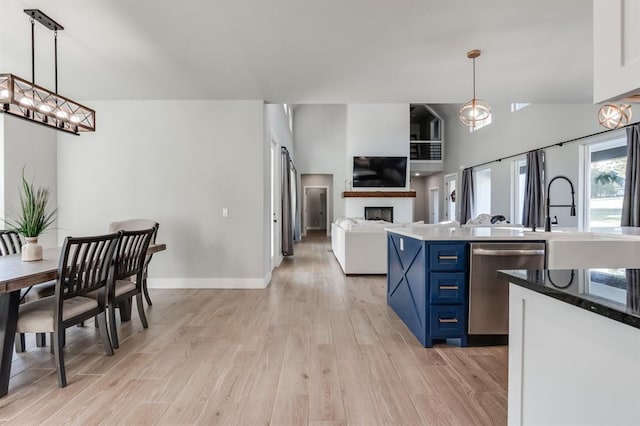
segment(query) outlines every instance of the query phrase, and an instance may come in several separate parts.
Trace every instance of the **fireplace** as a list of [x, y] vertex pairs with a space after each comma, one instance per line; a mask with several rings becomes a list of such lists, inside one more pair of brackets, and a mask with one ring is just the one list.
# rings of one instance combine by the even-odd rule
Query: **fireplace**
[[383, 220], [389, 222], [393, 222], [393, 207], [365, 207], [365, 220]]

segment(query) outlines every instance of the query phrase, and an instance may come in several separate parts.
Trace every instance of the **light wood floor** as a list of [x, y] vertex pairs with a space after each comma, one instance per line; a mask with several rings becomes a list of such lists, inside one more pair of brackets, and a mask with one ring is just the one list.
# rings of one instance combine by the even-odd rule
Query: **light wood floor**
[[69, 386], [59, 390], [49, 349], [36, 347], [31, 335], [25, 353], [14, 355], [9, 395], [0, 400], [0, 423], [15, 424], [197, 424], [245, 425], [434, 424], [489, 425], [506, 424], [507, 347], [466, 348], [442, 345], [424, 350], [385, 302], [386, 277], [344, 277], [324, 236], [312, 236], [296, 246], [295, 258], [287, 259], [274, 273], [272, 283], [267, 290], [154, 290], [151, 294], [154, 304], [148, 311], [150, 328], [143, 330], [137, 317], [121, 326], [121, 346], [112, 357], [104, 356], [93, 326], [68, 330], [66, 357]]

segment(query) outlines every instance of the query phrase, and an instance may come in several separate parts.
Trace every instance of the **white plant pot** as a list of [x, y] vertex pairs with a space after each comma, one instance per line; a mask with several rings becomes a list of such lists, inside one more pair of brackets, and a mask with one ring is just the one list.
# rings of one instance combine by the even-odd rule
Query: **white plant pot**
[[38, 237], [25, 237], [26, 243], [22, 247], [21, 251], [22, 261], [37, 261], [43, 259], [43, 249], [42, 245], [38, 244]]

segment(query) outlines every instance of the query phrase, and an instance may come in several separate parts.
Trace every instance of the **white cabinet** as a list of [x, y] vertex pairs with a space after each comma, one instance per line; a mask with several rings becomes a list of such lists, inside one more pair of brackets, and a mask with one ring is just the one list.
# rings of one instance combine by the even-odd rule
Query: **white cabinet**
[[640, 102], [640, 0], [594, 0], [593, 5], [594, 17], [594, 103], [616, 100], [630, 102]]

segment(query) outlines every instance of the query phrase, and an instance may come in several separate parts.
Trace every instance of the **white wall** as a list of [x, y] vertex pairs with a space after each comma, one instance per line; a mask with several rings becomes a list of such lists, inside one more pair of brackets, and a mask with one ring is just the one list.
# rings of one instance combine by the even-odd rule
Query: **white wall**
[[[346, 149], [347, 176], [351, 177], [353, 173], [353, 156], [400, 156], [409, 157], [409, 104], [348, 104], [347, 109], [347, 140]], [[413, 218], [413, 198], [389, 198], [385, 199], [377, 198], [347, 198], [346, 203], [346, 209], [347, 217], [358, 216], [364, 216], [364, 206], [394, 206], [394, 222], [411, 222]], [[409, 189], [409, 164], [407, 164], [407, 177], [404, 190]], [[359, 190], [376, 190], [376, 188], [362, 188]]]
[[294, 121], [294, 136], [296, 156], [296, 166], [300, 175], [305, 174], [325, 174], [333, 176], [332, 191], [333, 218], [345, 216], [345, 199], [341, 196], [345, 188], [345, 182], [350, 179], [351, 174], [347, 175], [346, 138], [346, 105], [298, 105], [295, 110]]
[[[0, 119], [3, 123], [0, 137], [2, 141], [3, 183], [1, 188], [3, 217], [13, 218], [20, 205], [20, 196], [22, 185], [22, 170], [25, 166], [25, 176], [28, 182], [33, 182], [36, 188], [41, 186], [49, 189], [50, 195], [50, 207], [54, 209], [58, 205], [57, 176], [57, 131], [44, 126], [4, 114], [0, 114]], [[58, 243], [57, 229], [58, 223], [54, 223], [51, 228], [39, 237], [39, 243], [46, 247], [56, 247]], [[75, 135], [69, 137], [79, 140]]]
[[[493, 123], [472, 133], [457, 119], [457, 112], [460, 105], [448, 104], [434, 105], [437, 112], [444, 117], [446, 130], [445, 170], [441, 176], [448, 173], [459, 172], [460, 167], [467, 167], [506, 156], [579, 137], [604, 130], [597, 122], [598, 105], [582, 104], [534, 104], [511, 114], [509, 104], [492, 105]], [[560, 174], [570, 177], [577, 189], [579, 164], [578, 160], [579, 143], [575, 142], [546, 150], [546, 180]], [[510, 200], [511, 164], [512, 158], [501, 162], [490, 163], [492, 180], [492, 213], [510, 216]], [[569, 217], [569, 208], [552, 210], [551, 215], [557, 215], [561, 226], [578, 226], [578, 217]], [[554, 183], [552, 199], [563, 203], [570, 200], [569, 190], [558, 183], [558, 194]]]
[[[159, 240], [168, 244], [168, 250], [155, 256], [151, 271], [153, 285], [179, 287], [263, 287], [269, 265], [265, 265], [266, 214], [269, 210], [266, 186], [262, 184], [269, 156], [264, 136], [264, 106], [262, 101], [97, 101], [88, 103], [97, 110], [97, 132], [77, 137], [60, 134], [58, 141], [58, 175], [61, 239], [66, 235], [85, 235], [105, 232], [111, 221], [137, 217], [155, 219], [160, 223]], [[222, 208], [229, 208], [229, 218], [221, 217]]]

